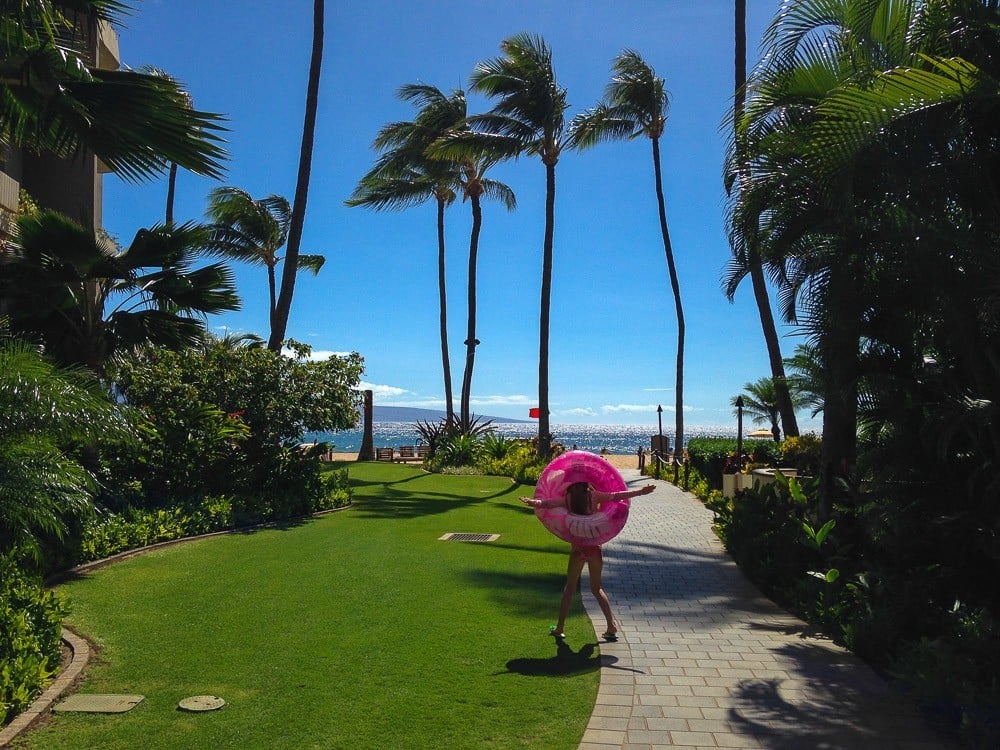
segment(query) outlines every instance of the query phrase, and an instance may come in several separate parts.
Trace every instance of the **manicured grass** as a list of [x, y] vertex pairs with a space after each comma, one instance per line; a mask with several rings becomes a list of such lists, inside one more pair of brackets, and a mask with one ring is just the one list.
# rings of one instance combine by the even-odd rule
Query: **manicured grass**
[[[124, 715], [55, 714], [45, 727], [25, 735], [25, 748], [170, 748], [577, 748], [593, 706], [599, 679], [598, 654], [591, 625], [578, 604], [567, 625], [568, 647], [559, 652], [546, 630], [554, 618], [565, 570], [567, 546], [550, 535], [516, 499], [525, 490], [501, 478], [428, 475], [413, 467], [382, 464], [349, 464], [357, 504], [349, 510], [290, 526], [185, 543], [102, 568], [61, 587], [73, 609], [69, 624], [101, 645], [98, 664], [90, 666], [81, 693], [143, 693], [146, 702]], [[229, 705], [217, 712], [190, 715], [175, 708], [181, 697], [205, 694], [222, 696]], [[446, 532], [500, 533], [500, 540], [487, 544], [437, 541]]]

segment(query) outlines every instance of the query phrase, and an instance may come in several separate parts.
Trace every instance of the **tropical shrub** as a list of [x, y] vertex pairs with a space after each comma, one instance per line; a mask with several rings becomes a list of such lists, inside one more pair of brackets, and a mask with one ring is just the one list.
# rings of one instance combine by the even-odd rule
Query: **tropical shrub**
[[123, 444], [133, 435], [123, 410], [111, 402], [91, 373], [78, 369], [60, 369], [39, 354], [35, 347], [15, 339], [0, 339], [0, 554], [17, 549], [21, 556], [31, 556], [41, 563], [46, 542], [63, 538], [76, 519], [82, 518], [92, 511], [92, 495], [96, 486], [90, 467], [93, 463], [93, 447], [99, 440], [114, 436]]
[[432, 466], [445, 467], [474, 466], [481, 452], [482, 444], [471, 433], [459, 432], [446, 436], [438, 442], [430, 462]]
[[233, 497], [235, 522], [293, 516], [312, 511], [326, 492], [320, 476], [322, 450], [298, 451], [297, 444], [305, 431], [332, 431], [349, 428], [357, 422], [359, 407], [358, 385], [364, 364], [357, 353], [318, 362], [309, 361], [310, 348], [289, 341], [292, 357], [257, 347], [233, 347], [216, 340], [201, 348], [177, 352], [147, 349], [115, 369], [115, 380], [125, 401], [146, 415], [150, 429], [155, 430], [156, 440], [147, 442], [140, 452], [121, 452], [108, 462], [106, 481], [115, 491], [135, 498], [137, 486], [148, 507], [171, 507], [218, 494]]
[[40, 579], [26, 572], [23, 566], [9, 554], [0, 554], [0, 724], [4, 724], [27, 707], [59, 667], [61, 655], [60, 644], [61, 624], [65, 611], [63, 604], [56, 595], [44, 588]]
[[801, 474], [814, 476], [818, 473], [821, 450], [821, 439], [814, 435], [804, 435], [786, 438], [780, 445], [780, 465], [786, 467], [793, 467]]

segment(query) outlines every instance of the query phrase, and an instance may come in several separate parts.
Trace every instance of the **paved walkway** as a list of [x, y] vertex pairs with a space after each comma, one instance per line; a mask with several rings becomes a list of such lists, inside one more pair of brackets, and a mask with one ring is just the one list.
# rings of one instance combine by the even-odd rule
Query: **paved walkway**
[[[635, 499], [625, 531], [605, 546], [604, 585], [619, 621], [620, 641], [601, 645], [603, 662], [598, 700], [579, 750], [643, 749], [672, 747], [855, 750], [928, 750], [949, 747], [924, 727], [915, 709], [859, 659], [818, 634], [762, 596], [733, 563], [710, 528], [714, 516], [700, 501], [662, 480], [653, 494]], [[605, 631], [604, 618], [584, 581], [584, 602], [598, 633]], [[640, 481], [638, 470], [622, 471], [631, 486]]]

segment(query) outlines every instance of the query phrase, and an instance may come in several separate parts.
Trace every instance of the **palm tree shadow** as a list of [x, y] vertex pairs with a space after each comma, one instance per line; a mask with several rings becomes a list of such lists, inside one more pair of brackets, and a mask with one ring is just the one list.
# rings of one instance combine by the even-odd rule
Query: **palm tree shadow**
[[565, 676], [590, 672], [598, 670], [603, 666], [610, 666], [618, 661], [617, 657], [597, 653], [598, 643], [588, 643], [583, 645], [578, 652], [574, 652], [562, 639], [556, 639], [556, 655], [548, 658], [538, 658], [526, 657], [512, 659], [506, 663], [507, 671], [497, 674], [508, 674], [513, 673], [529, 676]]

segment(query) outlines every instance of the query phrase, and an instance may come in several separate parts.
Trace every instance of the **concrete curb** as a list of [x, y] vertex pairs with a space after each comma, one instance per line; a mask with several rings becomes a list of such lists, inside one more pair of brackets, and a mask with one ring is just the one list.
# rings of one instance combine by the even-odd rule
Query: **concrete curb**
[[69, 664], [39, 697], [23, 712], [15, 717], [13, 721], [0, 731], [0, 747], [5, 746], [21, 733], [29, 728], [49, 711], [53, 705], [76, 681], [89, 661], [92, 651], [86, 640], [64, 627], [61, 634], [62, 641], [71, 650], [71, 659]]

